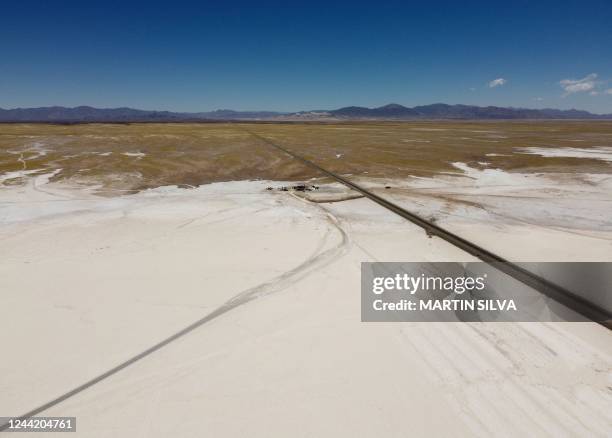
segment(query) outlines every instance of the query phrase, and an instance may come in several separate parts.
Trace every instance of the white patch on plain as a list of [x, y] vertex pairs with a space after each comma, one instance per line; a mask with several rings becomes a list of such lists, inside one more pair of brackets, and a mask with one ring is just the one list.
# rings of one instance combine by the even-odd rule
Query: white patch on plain
[[49, 149], [45, 148], [45, 144], [40, 142], [34, 142], [31, 147], [25, 150], [24, 152], [31, 152], [35, 153], [35, 155], [31, 157], [28, 158], [28, 160], [34, 159], [47, 155]]
[[63, 170], [61, 168], [53, 171], [49, 173], [39, 175], [34, 178], [34, 183], [35, 187], [40, 187], [40, 186], [48, 184], [51, 178], [52, 178], [58, 174]]
[[33, 170], [24, 170], [8, 172], [5, 173], [0, 175], [0, 185], [2, 185], [5, 181], [9, 181], [10, 180], [24, 177], [41, 171], [43, 169], [35, 169]]
[[121, 154], [127, 156], [131, 157], [135, 157], [139, 159], [140, 159], [145, 156], [146, 156], [146, 154], [141, 152], [125, 152]]
[[[612, 229], [612, 205], [609, 194], [612, 190], [612, 179], [609, 173], [592, 174], [580, 173], [569, 167], [566, 173], [511, 172], [496, 168], [472, 167], [463, 162], [449, 163], [462, 172], [440, 173], [435, 176], [393, 181], [393, 186], [399, 189], [397, 195], [393, 194], [393, 202], [408, 206], [416, 213], [428, 217], [434, 216], [449, 229], [479, 238], [483, 235], [479, 226], [491, 226], [503, 231], [487, 242], [487, 246], [521, 260], [530, 252], [524, 249], [530, 245], [547, 258], [573, 260], [578, 257], [586, 260], [609, 259], [609, 248]], [[552, 250], [550, 233], [562, 240], [554, 243], [556, 249]], [[506, 233], [508, 238], [502, 247], [497, 239]], [[469, 201], [473, 206], [464, 205], [462, 201]], [[586, 245], [587, 249], [580, 252]]]
[[543, 157], [553, 157], [576, 158], [584, 158], [600, 160], [610, 162], [612, 162], [612, 147], [577, 148], [570, 147], [560, 148], [525, 147], [520, 149], [520, 153], [527, 154], [539, 155]]
[[424, 131], [428, 132], [433, 131], [446, 131], [449, 129], [443, 128], [411, 128], [411, 130], [420, 131]]

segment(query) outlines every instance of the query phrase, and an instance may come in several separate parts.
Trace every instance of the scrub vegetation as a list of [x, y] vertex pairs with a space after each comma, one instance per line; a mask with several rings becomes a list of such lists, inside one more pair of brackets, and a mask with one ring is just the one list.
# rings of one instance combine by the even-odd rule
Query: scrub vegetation
[[22, 184], [26, 176], [20, 172], [30, 171], [29, 176], [61, 169], [53, 178], [75, 184], [97, 186], [99, 193], [132, 192], [165, 185], [194, 186], [211, 182], [247, 179], [297, 181], [321, 177], [317, 173], [267, 145], [251, 133], [257, 134], [315, 161], [332, 171], [347, 175], [377, 178], [397, 178], [459, 172], [451, 163], [460, 162], [476, 168], [498, 168], [508, 171], [535, 172], [574, 172], [611, 173], [611, 164], [607, 161], [585, 158], [550, 157], [521, 153], [525, 147], [552, 148], [599, 148], [612, 146], [612, 122], [596, 121], [480, 122], [429, 121], [425, 122], [277, 123], [126, 124], [78, 124], [74, 125], [12, 124], [0, 125], [0, 175], [4, 185]]

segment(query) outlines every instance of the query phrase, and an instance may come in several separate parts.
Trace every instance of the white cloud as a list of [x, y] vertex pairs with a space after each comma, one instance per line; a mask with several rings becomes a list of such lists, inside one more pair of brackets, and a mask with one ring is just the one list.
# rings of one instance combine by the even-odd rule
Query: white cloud
[[507, 80], [503, 78], [498, 78], [493, 80], [488, 83], [489, 88], [494, 88], [506, 84]]
[[607, 94], [612, 95], [612, 88], [608, 89], [603, 93]]
[[468, 89], [473, 92], [474, 91], [476, 91], [476, 88], [472, 87]]
[[600, 94], [598, 91], [593, 91], [595, 90], [591, 91], [590, 90], [589, 95], [594, 96], [596, 96]]
[[598, 74], [592, 73], [581, 79], [564, 79], [559, 82], [560, 86], [565, 90], [564, 97], [573, 93], [586, 92], [593, 91], [597, 84], [596, 78], [597, 80]]
[[534, 100], [540, 102], [544, 100], [542, 97], [538, 97], [534, 98]]

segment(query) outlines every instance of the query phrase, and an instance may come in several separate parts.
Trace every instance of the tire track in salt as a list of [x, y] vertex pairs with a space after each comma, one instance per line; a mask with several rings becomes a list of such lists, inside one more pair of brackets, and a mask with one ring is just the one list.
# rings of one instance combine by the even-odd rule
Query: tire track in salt
[[[319, 207], [330, 226], [338, 231], [340, 235], [340, 241], [335, 245], [320, 253], [311, 256], [294, 268], [268, 281], [239, 293], [216, 309], [205, 316], [127, 360], [46, 403], [35, 408], [15, 419], [27, 419], [63, 402], [97, 384], [139, 361], [215, 319], [229, 312], [234, 309], [257, 299], [283, 290], [292, 284], [302, 279], [318, 268], [337, 259], [348, 251], [350, 240], [347, 232], [342, 228], [338, 219], [327, 211]], [[8, 421], [0, 426], [0, 432], [5, 431], [10, 426]]]

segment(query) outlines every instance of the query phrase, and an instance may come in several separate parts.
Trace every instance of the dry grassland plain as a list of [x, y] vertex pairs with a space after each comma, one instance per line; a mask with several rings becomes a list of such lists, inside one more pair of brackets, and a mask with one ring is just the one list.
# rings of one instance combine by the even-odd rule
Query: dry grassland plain
[[251, 133], [257, 134], [315, 161], [328, 169], [346, 175], [388, 179], [458, 173], [452, 163], [460, 162], [477, 169], [492, 168], [519, 172], [610, 173], [610, 161], [582, 156], [544, 156], [525, 152], [526, 148], [571, 148], [582, 152], [612, 146], [612, 122], [549, 121], [527, 122], [437, 122], [383, 122], [290, 124], [270, 123], [136, 124], [90, 124], [74, 125], [10, 124], [0, 126], [0, 170], [4, 185], [22, 184], [23, 177], [58, 171], [51, 180], [98, 186], [98, 194], [111, 195], [167, 185], [192, 186], [221, 181], [252, 179], [296, 181], [320, 177], [317, 173], [267, 145]]

